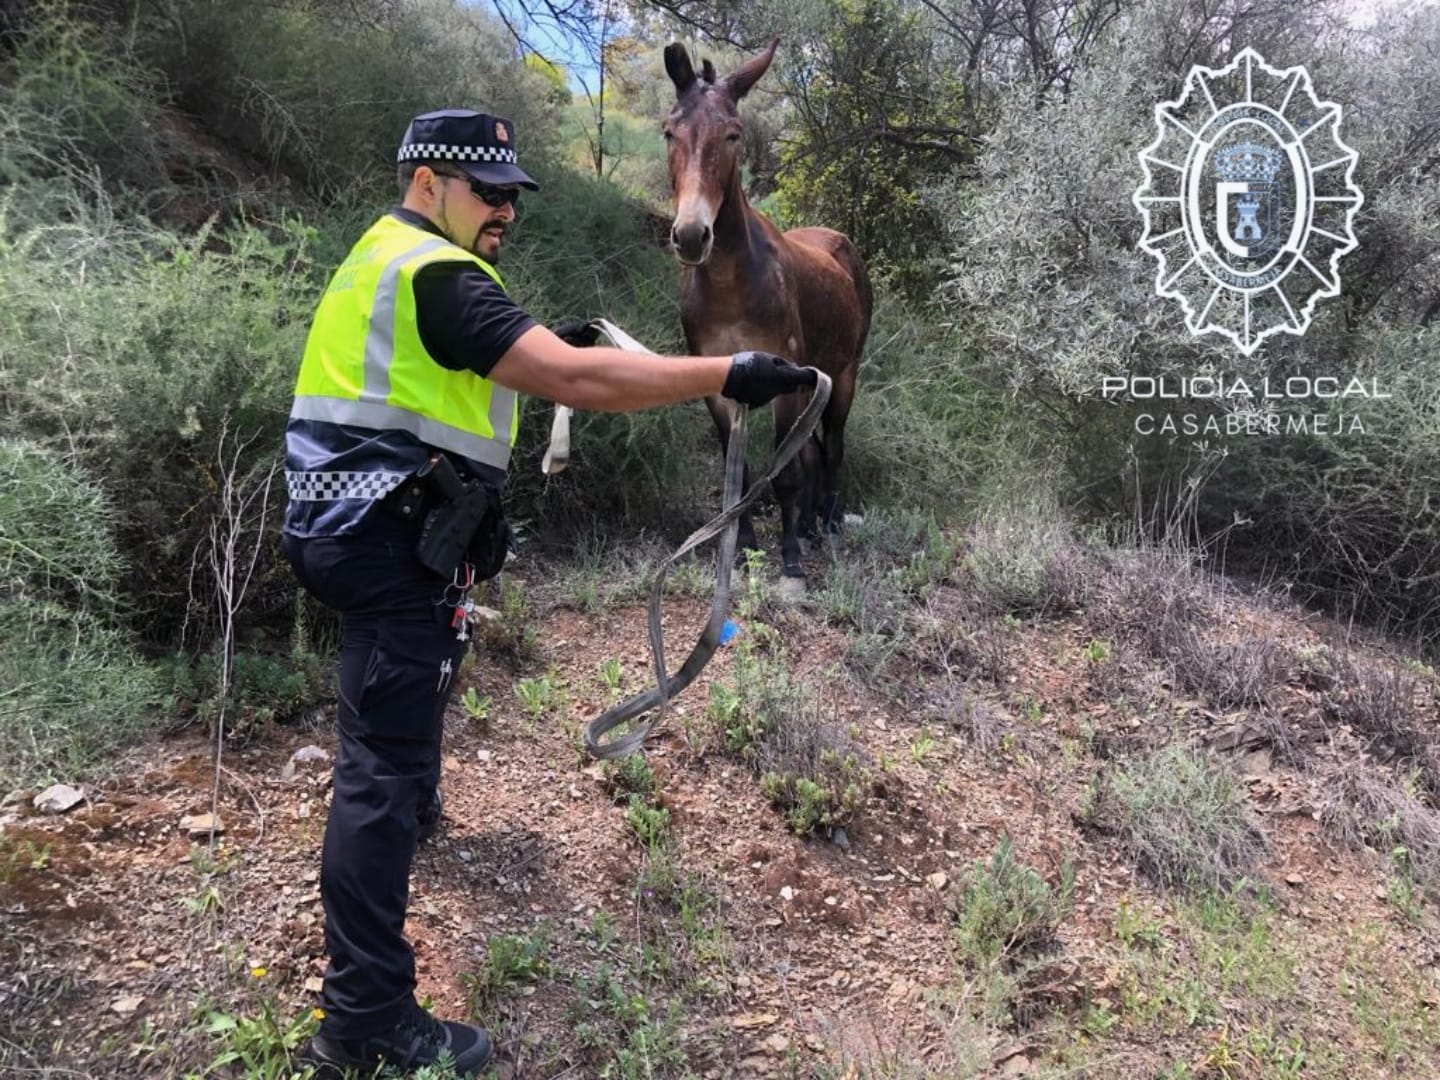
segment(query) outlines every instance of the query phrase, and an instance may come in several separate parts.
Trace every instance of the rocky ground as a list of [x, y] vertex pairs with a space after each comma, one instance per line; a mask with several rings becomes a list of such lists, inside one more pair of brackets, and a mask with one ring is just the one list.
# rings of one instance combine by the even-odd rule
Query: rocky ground
[[[517, 566], [496, 605], [503, 610], [449, 714], [443, 780], [447, 822], [415, 863], [410, 924], [422, 992], [440, 1016], [477, 1016], [497, 1033], [500, 1077], [1434, 1076], [1440, 1073], [1440, 939], [1428, 893], [1440, 877], [1434, 672], [1380, 642], [1364, 642], [1290, 601], [1240, 592], [1163, 558], [1051, 549], [1019, 592], [986, 559], [983, 534], [955, 543], [873, 544], [813, 558], [809, 603], [782, 608], [757, 583], [737, 603], [740, 633], [677, 704], [641, 766], [603, 768], [580, 751], [579, 729], [610, 701], [646, 686], [645, 616], [635, 567]], [[0, 826], [0, 1072], [24, 1077], [292, 1076], [286, 1053], [308, 1030], [324, 963], [317, 879], [333, 736], [326, 706], [223, 753], [214, 843], [208, 832], [216, 775], [213, 742], [192, 726], [142, 747], [64, 812], [37, 811], [32, 790], [7, 799]], [[757, 778], [757, 766], [816, 763], [773, 732], [792, 721], [857, 765], [862, 794], [841, 826], [798, 836]], [[670, 648], [693, 637], [706, 615], [700, 574], [665, 607]], [[768, 715], [769, 730], [737, 749], [737, 723]]]

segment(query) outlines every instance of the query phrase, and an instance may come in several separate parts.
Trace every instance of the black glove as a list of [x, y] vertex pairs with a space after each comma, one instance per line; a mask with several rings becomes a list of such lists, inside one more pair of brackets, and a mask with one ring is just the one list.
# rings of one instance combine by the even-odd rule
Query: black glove
[[556, 324], [552, 329], [553, 333], [568, 344], [575, 347], [590, 347], [596, 345], [601, 331], [594, 324], [576, 319], [566, 319]]
[[761, 406], [771, 401], [774, 397], [805, 387], [814, 387], [819, 379], [813, 370], [798, 367], [783, 358], [765, 352], [747, 351], [735, 354], [722, 391], [723, 395], [747, 406]]

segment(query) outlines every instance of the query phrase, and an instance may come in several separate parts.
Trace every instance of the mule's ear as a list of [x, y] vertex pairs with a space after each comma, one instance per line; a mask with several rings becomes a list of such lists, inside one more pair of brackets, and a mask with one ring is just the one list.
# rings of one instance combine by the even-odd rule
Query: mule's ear
[[713, 84], [716, 79], [716, 70], [711, 60], [707, 58], [702, 62], [702, 78], [706, 83]]
[[666, 71], [676, 88], [677, 97], [684, 94], [695, 82], [696, 75], [688, 52], [683, 44], [673, 43], [664, 49], [664, 59]]
[[726, 77], [724, 81], [731, 94], [737, 101], [745, 96], [751, 88], [764, 74], [772, 62], [779, 41], [776, 37], [762, 54], [753, 58]]

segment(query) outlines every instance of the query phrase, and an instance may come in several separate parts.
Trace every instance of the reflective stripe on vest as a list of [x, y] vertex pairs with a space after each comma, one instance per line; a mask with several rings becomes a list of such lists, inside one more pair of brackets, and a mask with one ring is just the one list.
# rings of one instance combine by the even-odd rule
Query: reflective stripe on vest
[[313, 320], [297, 383], [291, 418], [408, 432], [424, 443], [500, 469], [507, 468], [518, 425], [518, 394], [468, 370], [452, 371], [438, 364], [425, 350], [416, 321], [413, 278], [422, 267], [441, 261], [474, 263], [504, 288], [498, 274], [484, 260], [442, 238], [386, 214], [360, 239], [332, 278]]

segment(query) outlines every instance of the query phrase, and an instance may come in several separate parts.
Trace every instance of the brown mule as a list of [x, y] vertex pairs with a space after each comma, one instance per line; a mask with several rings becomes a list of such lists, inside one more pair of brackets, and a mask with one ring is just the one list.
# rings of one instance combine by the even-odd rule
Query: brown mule
[[[764, 350], [825, 372], [834, 380], [831, 397], [822, 417], [823, 439], [812, 439], [773, 483], [782, 518], [782, 574], [801, 579], [800, 536], [816, 537], [816, 518], [826, 531], [837, 531], [844, 520], [840, 494], [845, 424], [853, 398], [859, 358], [868, 333], [872, 311], [872, 293], [864, 263], [848, 237], [827, 228], [797, 228], [782, 234], [767, 218], [749, 206], [741, 184], [739, 160], [742, 127], [737, 104], [771, 65], [777, 43], [720, 80], [708, 59], [698, 76], [683, 45], [672, 44], [664, 50], [666, 70], [676, 88], [677, 100], [663, 126], [676, 211], [670, 238], [683, 268], [681, 318], [690, 351], [697, 355], [721, 355], [747, 349]], [[773, 401], [777, 445], [802, 411], [810, 391], [799, 391]], [[728, 445], [732, 405], [718, 396], [707, 400], [723, 449]], [[749, 514], [740, 519], [740, 548], [757, 546]]]

